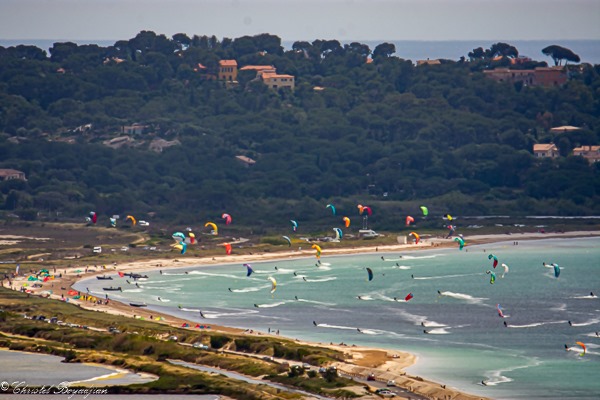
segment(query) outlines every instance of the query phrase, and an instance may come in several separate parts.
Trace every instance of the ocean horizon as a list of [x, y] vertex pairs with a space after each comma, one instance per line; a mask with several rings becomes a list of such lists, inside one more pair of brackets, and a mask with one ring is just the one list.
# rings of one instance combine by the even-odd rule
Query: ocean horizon
[[[326, 246], [320, 261], [312, 257], [251, 263], [254, 274], [246, 277], [246, 268], [243, 264], [203, 265], [147, 271], [148, 278], [129, 283], [116, 275], [113, 282], [123, 287], [123, 293], [111, 293], [109, 297], [122, 302], [144, 302], [153, 310], [205, 325], [214, 324], [261, 331], [280, 331], [282, 336], [320, 343], [340, 342], [413, 353], [419, 360], [407, 372], [474, 394], [496, 399], [596, 399], [598, 392], [597, 373], [600, 360], [600, 281], [597, 277], [600, 254], [600, 238], [521, 240], [516, 235], [505, 242], [467, 246], [462, 250], [450, 248], [328, 256]], [[103, 282], [93, 278], [78, 282], [74, 288], [104, 297]], [[584, 342], [588, 349], [583, 356], [577, 341]], [[559, 264], [559, 277], [549, 263]], [[273, 294], [270, 278], [278, 283]], [[373, 273], [370, 281], [367, 267]]]
[[[392, 43], [397, 47], [394, 56], [413, 61], [428, 59], [445, 59], [457, 61], [463, 56], [468, 59], [468, 53], [479, 47], [486, 49], [499, 42], [507, 43], [516, 47], [520, 55], [525, 56], [537, 61], [545, 61], [551, 66], [553, 62], [551, 58], [542, 54], [541, 50], [550, 45], [558, 45], [570, 49], [581, 58], [581, 63], [600, 64], [600, 39], [590, 39], [570, 40], [566, 39], [546, 40], [476, 40], [350, 40], [339, 40], [342, 45], [353, 42], [357, 42], [368, 45], [372, 52], [381, 43]], [[83, 39], [74, 40], [62, 39], [0, 39], [0, 46], [8, 47], [22, 44], [27, 45], [33, 45], [47, 52], [54, 43], [71, 41], [79, 45], [94, 44], [104, 47], [113, 45], [117, 40]], [[295, 41], [282, 40], [282, 44], [285, 50], [290, 50]]]

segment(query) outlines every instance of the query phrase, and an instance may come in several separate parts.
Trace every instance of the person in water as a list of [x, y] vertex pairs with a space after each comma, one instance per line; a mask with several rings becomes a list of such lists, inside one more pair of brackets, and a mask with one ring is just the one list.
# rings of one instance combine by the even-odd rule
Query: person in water
[[232, 292], [232, 289], [230, 288], [227, 289], [231, 292]]
[[507, 327], [508, 327], [508, 325], [506, 321], [504, 321], [504, 326]]
[[568, 324], [571, 326], [573, 326], [571, 321], [569, 319]]

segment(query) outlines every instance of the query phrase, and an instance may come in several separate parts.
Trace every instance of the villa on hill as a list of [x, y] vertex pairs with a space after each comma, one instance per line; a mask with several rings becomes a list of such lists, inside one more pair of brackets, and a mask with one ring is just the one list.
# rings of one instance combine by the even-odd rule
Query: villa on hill
[[295, 85], [295, 77], [291, 75], [283, 74], [278, 74], [275, 67], [271, 65], [248, 65], [241, 68], [240, 67], [240, 71], [256, 71], [256, 79], [260, 80], [271, 89], [277, 89], [286, 88], [294, 91]]
[[498, 68], [483, 71], [486, 76], [499, 82], [515, 83], [520, 82], [527, 86], [543, 86], [545, 87], [560, 86], [567, 82], [568, 78], [567, 73], [564, 67], [538, 67], [532, 70], [526, 69], [518, 69]]
[[581, 146], [573, 149], [573, 155], [582, 157], [586, 159], [590, 164], [595, 163], [600, 161], [600, 146]]
[[223, 81], [232, 82], [237, 81], [238, 70], [237, 65], [237, 60], [219, 60], [218, 80]]
[[0, 169], [0, 181], [16, 180], [20, 180], [25, 181], [27, 180], [24, 172], [18, 170], [10, 169]]
[[559, 157], [559, 152], [557, 147], [553, 142], [548, 144], [533, 144], [533, 151], [535, 158], [555, 158]]

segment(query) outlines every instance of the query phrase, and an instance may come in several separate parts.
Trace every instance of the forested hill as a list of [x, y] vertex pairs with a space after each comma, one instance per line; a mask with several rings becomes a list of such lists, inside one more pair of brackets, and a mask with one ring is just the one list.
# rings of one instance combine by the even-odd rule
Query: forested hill
[[[0, 166], [25, 172], [28, 181], [12, 180], [0, 182], [0, 208], [27, 220], [49, 215], [80, 219], [93, 209], [101, 216], [134, 214], [143, 219], [156, 218], [175, 222], [211, 220], [226, 212], [236, 215], [236, 221], [249, 226], [264, 227], [286, 225], [292, 219], [320, 224], [327, 203], [335, 203], [342, 214], [355, 215], [357, 203], [371, 206], [379, 228], [391, 228], [426, 203], [433, 214], [482, 215], [487, 213], [587, 215], [600, 213], [600, 165], [570, 154], [575, 146], [600, 144], [600, 65], [567, 65], [569, 80], [563, 86], [546, 87], [498, 82], [486, 77], [482, 71], [501, 66], [510, 67], [519, 50], [501, 42], [489, 49], [474, 49], [469, 59], [416, 66], [416, 61], [396, 58], [394, 44], [383, 43], [372, 49], [360, 42], [342, 46], [337, 40], [295, 42], [291, 51], [284, 51], [279, 37], [267, 34], [233, 39], [177, 34], [170, 38], [144, 30], [133, 39], [119, 41], [109, 47], [56, 43], [48, 53], [33, 46], [0, 47]], [[256, 71], [240, 71], [236, 86], [216, 80], [219, 60], [236, 60], [238, 68], [249, 65], [273, 65], [278, 73], [295, 76], [295, 91], [270, 89], [256, 78]], [[533, 158], [534, 143], [555, 143], [562, 155], [554, 160]], [[549, 129], [563, 124], [582, 128], [574, 132], [552, 133]], [[545, 66], [545, 60], [520, 63], [518, 69]], [[246, 156], [257, 162], [249, 166], [235, 157]]]

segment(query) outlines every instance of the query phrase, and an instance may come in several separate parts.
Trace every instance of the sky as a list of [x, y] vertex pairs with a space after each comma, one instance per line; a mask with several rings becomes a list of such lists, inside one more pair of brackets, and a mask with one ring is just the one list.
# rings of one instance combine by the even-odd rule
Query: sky
[[148, 30], [171, 37], [175, 33], [215, 36], [219, 39], [267, 33], [279, 36], [284, 41], [327, 39], [336, 39], [343, 42], [353, 40], [489, 40], [600, 39], [600, 0], [0, 0], [0, 39], [118, 40], [134, 38], [139, 31]]

